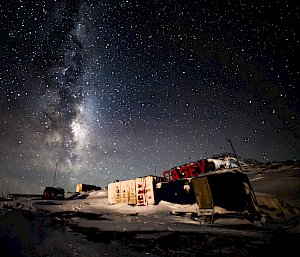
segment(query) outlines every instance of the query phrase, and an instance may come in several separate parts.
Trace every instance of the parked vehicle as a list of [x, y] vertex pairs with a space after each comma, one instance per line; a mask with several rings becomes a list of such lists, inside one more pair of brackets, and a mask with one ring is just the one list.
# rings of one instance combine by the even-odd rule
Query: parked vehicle
[[65, 195], [64, 197], [65, 192], [63, 188], [57, 187], [46, 187], [44, 190], [42, 197], [44, 199], [50, 200], [53, 199], [65, 199]]

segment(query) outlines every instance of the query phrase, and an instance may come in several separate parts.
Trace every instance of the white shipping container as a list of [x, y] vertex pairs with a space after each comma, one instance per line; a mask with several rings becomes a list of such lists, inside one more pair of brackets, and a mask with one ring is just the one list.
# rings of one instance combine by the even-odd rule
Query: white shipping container
[[111, 204], [126, 203], [132, 205], [151, 205], [155, 204], [154, 186], [155, 182], [155, 177], [151, 176], [147, 176], [124, 181], [114, 182], [108, 184], [108, 203]]
[[111, 204], [116, 204], [121, 203], [121, 196], [120, 192], [121, 186], [121, 182], [113, 182], [108, 184], [108, 203]]

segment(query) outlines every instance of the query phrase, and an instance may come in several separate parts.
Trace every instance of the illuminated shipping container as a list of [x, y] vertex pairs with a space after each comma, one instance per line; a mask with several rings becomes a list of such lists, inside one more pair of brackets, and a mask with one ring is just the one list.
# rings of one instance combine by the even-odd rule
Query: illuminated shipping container
[[96, 185], [82, 184], [80, 183], [76, 185], [76, 192], [83, 193], [81, 192], [86, 192], [96, 190], [101, 190], [101, 187], [95, 186]]
[[111, 204], [126, 203], [130, 205], [155, 205], [155, 191], [154, 189], [156, 184], [163, 181], [163, 178], [154, 176], [144, 176], [146, 177], [141, 177], [123, 181], [119, 181], [108, 183], [108, 203]]

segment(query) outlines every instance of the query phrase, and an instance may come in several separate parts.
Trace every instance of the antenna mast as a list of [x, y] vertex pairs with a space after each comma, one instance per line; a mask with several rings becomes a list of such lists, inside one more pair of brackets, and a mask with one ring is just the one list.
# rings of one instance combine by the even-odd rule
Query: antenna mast
[[54, 177], [54, 183], [53, 187], [55, 187], [56, 178], [57, 168], [57, 161], [56, 164]]
[[231, 140], [229, 139], [227, 139], [230, 143], [233, 151], [236, 159], [239, 167], [242, 172], [241, 165], [240, 164], [236, 153]]

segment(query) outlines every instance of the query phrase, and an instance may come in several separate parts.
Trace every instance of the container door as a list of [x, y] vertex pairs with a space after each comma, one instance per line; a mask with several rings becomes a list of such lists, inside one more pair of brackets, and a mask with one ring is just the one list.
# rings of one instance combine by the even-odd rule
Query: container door
[[81, 193], [82, 193], [82, 184], [77, 184], [76, 187], [76, 192]]
[[153, 176], [146, 176], [145, 178], [144, 176], [145, 188], [145, 192], [146, 204], [149, 205], [153, 205], [155, 204], [154, 191], [154, 180]]
[[136, 180], [136, 193], [137, 201], [137, 205], [146, 205], [145, 192], [145, 188], [144, 179], [142, 178], [138, 178], [134, 179]]
[[121, 195], [120, 193], [121, 197], [121, 203], [126, 203], [127, 205], [129, 198], [128, 200], [130, 192], [129, 191], [129, 181], [125, 180], [127, 181], [121, 181], [120, 184], [121, 185], [120, 189]]
[[200, 209], [213, 209], [213, 201], [209, 185], [208, 181], [206, 177], [200, 177], [202, 178], [197, 178], [192, 180], [193, 186], [195, 192], [196, 198], [197, 203]]
[[122, 203], [121, 194], [121, 182], [115, 182], [113, 183], [109, 183], [108, 186], [108, 202], [111, 204], [115, 204]]
[[136, 194], [136, 184], [134, 179], [132, 179], [128, 181], [129, 189], [128, 204], [132, 205], [136, 205], [137, 201]]
[[110, 204], [114, 204], [118, 203], [116, 201], [116, 192], [115, 183], [108, 183], [108, 203]]

